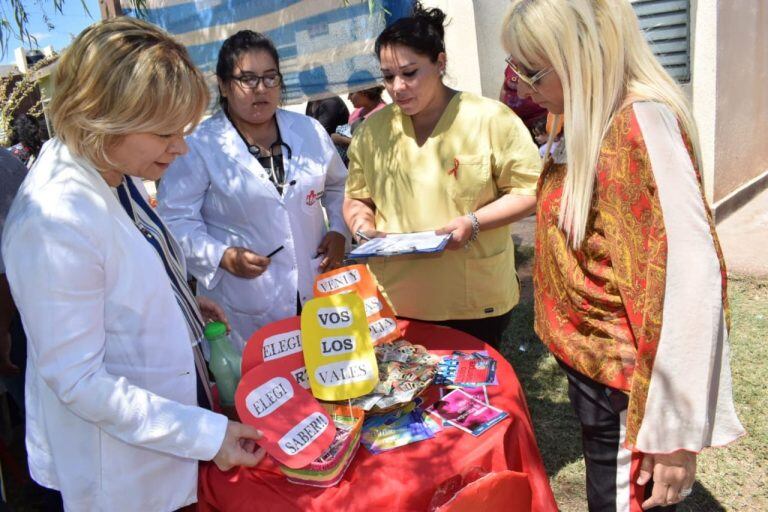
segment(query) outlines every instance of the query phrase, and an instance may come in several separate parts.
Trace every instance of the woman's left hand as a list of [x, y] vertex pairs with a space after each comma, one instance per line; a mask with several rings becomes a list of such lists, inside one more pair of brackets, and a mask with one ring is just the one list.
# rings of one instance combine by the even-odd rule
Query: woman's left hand
[[196, 298], [205, 323], [216, 321], [224, 323], [227, 328], [228, 333], [231, 329], [224, 311], [217, 303], [206, 297], [198, 296]]
[[346, 241], [345, 237], [340, 233], [333, 231], [329, 231], [324, 237], [317, 249], [317, 254], [326, 256], [321, 261], [318, 271], [323, 272], [340, 267], [344, 258], [344, 252]]
[[352, 139], [338, 133], [334, 133], [332, 134], [331, 135], [331, 140], [336, 144], [344, 147], [348, 147], [350, 144]]
[[472, 234], [472, 220], [467, 216], [461, 216], [454, 219], [445, 226], [436, 231], [436, 235], [451, 234], [451, 238], [446, 247], [448, 249], [457, 249], [465, 247], [468, 244]]
[[680, 502], [689, 495], [695, 480], [697, 453], [681, 450], [667, 454], [643, 454], [640, 471], [640, 475], [637, 481], [638, 485], [646, 485], [653, 477], [653, 488], [652, 495], [642, 505], [643, 511], [654, 507], [672, 505]]

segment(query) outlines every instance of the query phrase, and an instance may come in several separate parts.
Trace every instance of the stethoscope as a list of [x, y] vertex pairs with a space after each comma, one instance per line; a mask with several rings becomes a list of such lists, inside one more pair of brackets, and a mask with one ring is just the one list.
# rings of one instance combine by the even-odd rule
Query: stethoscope
[[254, 144], [250, 144], [244, 135], [232, 120], [225, 108], [224, 110], [225, 114], [232, 125], [246, 146], [248, 151], [253, 157], [258, 159], [263, 156], [268, 156], [270, 159], [269, 173], [271, 181], [280, 189], [284, 188], [287, 185], [294, 183], [285, 181], [285, 170], [282, 182], [277, 179], [274, 163], [274, 159], [275, 149], [280, 150], [280, 154], [290, 160], [292, 157], [292, 150], [290, 146], [282, 140], [279, 125], [275, 116], [274, 118], [277, 132], [277, 140], [269, 146], [267, 155], [262, 155], [262, 151], [260, 147]]

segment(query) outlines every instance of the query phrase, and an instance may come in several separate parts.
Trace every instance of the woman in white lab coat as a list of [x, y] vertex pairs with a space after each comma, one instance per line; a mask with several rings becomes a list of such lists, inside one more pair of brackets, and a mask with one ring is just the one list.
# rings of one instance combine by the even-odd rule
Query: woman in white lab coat
[[267, 323], [297, 314], [301, 304], [312, 297], [312, 286], [316, 273], [338, 267], [343, 260], [346, 229], [341, 212], [347, 172], [328, 135], [318, 122], [306, 116], [277, 108], [282, 94], [282, 79], [277, 52], [271, 41], [260, 34], [246, 30], [237, 33], [225, 41], [220, 51], [217, 65], [221, 110], [200, 125], [187, 140], [190, 151], [171, 166], [161, 182], [158, 192], [158, 211], [182, 246], [192, 275], [198, 280], [198, 294], [214, 299], [224, 307], [233, 328], [244, 339]]
[[30, 474], [40, 485], [61, 491], [65, 509], [77, 511], [173, 511], [196, 501], [198, 460], [213, 460], [223, 470], [239, 464], [254, 466], [264, 454], [251, 452], [259, 431], [198, 406], [211, 398], [198, 340], [205, 317], [224, 319], [218, 307], [205, 299], [198, 306], [184, 279], [184, 263], [178, 248], [148, 204], [141, 179], [158, 179], [172, 160], [186, 151], [183, 128], [198, 122], [207, 104], [207, 88], [184, 48], [155, 26], [130, 18], [119, 18], [94, 24], [79, 35], [59, 61], [54, 80], [56, 90], [49, 110], [57, 137], [48, 142], [21, 187], [6, 219], [2, 248], [6, 274], [29, 340], [26, 379], [26, 442]]

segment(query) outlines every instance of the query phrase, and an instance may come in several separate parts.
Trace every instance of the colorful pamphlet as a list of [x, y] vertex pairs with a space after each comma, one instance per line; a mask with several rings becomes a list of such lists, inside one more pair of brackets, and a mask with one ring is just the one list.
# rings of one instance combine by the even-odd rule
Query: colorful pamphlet
[[376, 454], [397, 448], [423, 440], [433, 438], [436, 432], [441, 430], [440, 425], [426, 414], [422, 409], [416, 407], [417, 401], [403, 409], [390, 413], [368, 418], [363, 427], [361, 442], [371, 453]]
[[498, 384], [496, 373], [497, 363], [495, 359], [489, 356], [486, 351], [480, 351], [469, 353], [455, 351], [453, 355], [444, 357], [438, 364], [435, 377], [435, 384], [450, 386], [472, 387]]
[[474, 398], [462, 389], [456, 389], [443, 397], [428, 408], [427, 412], [437, 415], [444, 420], [444, 427], [447, 422], [475, 436], [479, 436], [508, 416], [506, 412], [486, 404]]
[[[486, 405], [491, 405], [488, 396], [486, 386], [481, 386], [479, 387], [460, 387], [464, 392]], [[440, 397], [442, 398], [447, 394], [458, 388], [458, 387], [453, 386], [451, 387], [440, 387], [439, 390]], [[444, 421], [442, 427], [455, 427], [452, 423], [448, 421]], [[433, 416], [427, 415], [431, 418]]]
[[[487, 386], [480, 386], [476, 387], [464, 387], [460, 388], [465, 392], [477, 400], [487, 405], [491, 405], [488, 397], [487, 390]], [[454, 389], [458, 389], [455, 387], [448, 387], [444, 388], [440, 387], [439, 390], [440, 396], [441, 398], [452, 391]]]

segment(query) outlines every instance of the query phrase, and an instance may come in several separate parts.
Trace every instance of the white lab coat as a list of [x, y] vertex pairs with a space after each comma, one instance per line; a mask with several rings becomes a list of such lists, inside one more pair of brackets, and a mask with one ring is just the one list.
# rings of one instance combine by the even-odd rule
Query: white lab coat
[[11, 289], [28, 337], [28, 363], [26, 375], [26, 440], [31, 476], [43, 486], [61, 490], [67, 511], [171, 511], [196, 501], [197, 460], [210, 460], [221, 446], [228, 422], [224, 416], [196, 407], [195, 367], [189, 333], [161, 260], [124, 211], [113, 191], [93, 167], [74, 157], [58, 139], [48, 142], [20, 189], [5, 223], [2, 248]]
[[[258, 328], [270, 322], [295, 315], [298, 292], [302, 302], [312, 298], [312, 286], [321, 258], [313, 258], [327, 230], [322, 204], [326, 210], [331, 230], [347, 235], [342, 209], [347, 171], [332, 142], [320, 123], [306, 116], [278, 109], [277, 120], [282, 139], [291, 149], [291, 159], [283, 149], [287, 184], [282, 198], [269, 178], [268, 173], [248, 151], [245, 144], [222, 110], [202, 123], [187, 140], [189, 152], [175, 161], [161, 180], [158, 192], [158, 211], [183, 248], [190, 272], [198, 281], [198, 293], [209, 297], [223, 306], [234, 330], [246, 341]], [[224, 252], [230, 246], [244, 247], [264, 256], [283, 245], [282, 250], [273, 257], [265, 273], [253, 280], [236, 277], [218, 266]]]

